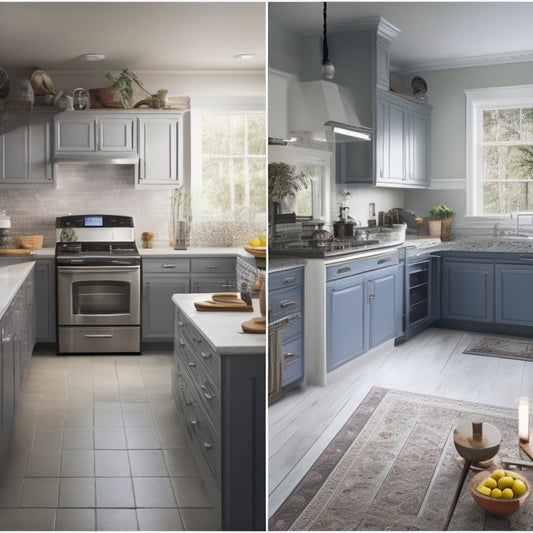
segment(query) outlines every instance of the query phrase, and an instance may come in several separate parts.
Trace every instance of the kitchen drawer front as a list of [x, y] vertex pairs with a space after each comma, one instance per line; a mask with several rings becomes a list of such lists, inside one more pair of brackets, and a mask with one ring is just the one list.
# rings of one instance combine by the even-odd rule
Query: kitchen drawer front
[[399, 256], [397, 252], [385, 254], [369, 258], [356, 260], [329, 266], [326, 270], [326, 280], [329, 281], [346, 277], [369, 271], [371, 271], [386, 267], [393, 266], [399, 264]]
[[191, 292], [196, 293], [205, 293], [228, 292], [237, 292], [237, 281], [235, 276], [227, 275], [213, 275], [209, 276], [205, 275], [193, 275], [191, 281]]
[[282, 354], [282, 361], [283, 371], [282, 386], [285, 386], [303, 378], [304, 367], [303, 348], [303, 338], [300, 337], [289, 342], [283, 343]]
[[235, 258], [229, 257], [207, 257], [205, 258], [191, 258], [191, 270], [193, 273], [210, 274], [235, 274], [236, 262]]
[[194, 392], [194, 388], [190, 383], [185, 374], [178, 367], [177, 374], [177, 407], [182, 416], [183, 424], [192, 446], [198, 450], [208, 466], [211, 473], [216, 480], [220, 480], [220, 441], [218, 433], [210, 423], [208, 418], [199, 405]]
[[304, 267], [298, 267], [300, 268], [289, 269], [277, 272], [270, 273], [268, 279], [268, 290], [270, 291], [283, 288], [303, 285], [304, 279]]
[[186, 258], [179, 258], [165, 257], [163, 258], [157, 258], [143, 259], [142, 263], [143, 271], [153, 273], [165, 273], [169, 274], [176, 273], [190, 273], [190, 260]]
[[219, 387], [221, 382], [220, 357], [198, 332], [196, 328], [179, 313], [176, 319], [176, 331], [178, 335], [184, 338], [188, 346], [193, 350], [196, 355], [196, 360], [201, 362], [210, 375], [215, 384]]
[[292, 287], [294, 288], [283, 290], [269, 290], [269, 304], [270, 322], [273, 322], [290, 314], [301, 312], [302, 291], [302, 287]]

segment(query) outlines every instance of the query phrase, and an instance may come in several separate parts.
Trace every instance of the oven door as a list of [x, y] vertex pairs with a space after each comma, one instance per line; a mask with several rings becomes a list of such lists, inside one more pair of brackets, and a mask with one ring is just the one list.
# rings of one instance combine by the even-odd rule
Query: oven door
[[58, 325], [140, 325], [140, 265], [126, 266], [57, 266], [57, 301]]

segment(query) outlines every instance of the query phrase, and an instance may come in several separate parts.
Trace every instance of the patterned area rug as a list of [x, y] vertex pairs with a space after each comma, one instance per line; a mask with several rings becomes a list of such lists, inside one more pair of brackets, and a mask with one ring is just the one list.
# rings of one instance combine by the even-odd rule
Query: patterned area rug
[[470, 343], [463, 353], [469, 354], [520, 359], [526, 359], [533, 360], [533, 341], [522, 341], [510, 339], [480, 336], [476, 336]]
[[[499, 465], [502, 459], [524, 460], [519, 451], [517, 429], [517, 411], [423, 395], [379, 388], [373, 388], [292, 493], [272, 516], [269, 523], [269, 530], [425, 530], [442, 530], [461, 473], [462, 461], [453, 444], [453, 430], [459, 423], [474, 421], [488, 422], [497, 427], [502, 435], [502, 444], [494, 462]], [[533, 528], [533, 498], [529, 499], [519, 511], [509, 517], [494, 517], [478, 507], [468, 491], [467, 483], [476, 472], [469, 472], [449, 526], [449, 530], [528, 530]], [[533, 480], [533, 472], [525, 472], [526, 477]]]

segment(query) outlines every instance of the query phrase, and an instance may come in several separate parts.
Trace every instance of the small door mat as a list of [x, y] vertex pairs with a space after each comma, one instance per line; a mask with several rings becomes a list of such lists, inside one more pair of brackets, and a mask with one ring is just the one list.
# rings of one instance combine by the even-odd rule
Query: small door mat
[[476, 336], [470, 343], [463, 353], [469, 354], [519, 359], [533, 360], [533, 341], [526, 341], [510, 339], [481, 336]]

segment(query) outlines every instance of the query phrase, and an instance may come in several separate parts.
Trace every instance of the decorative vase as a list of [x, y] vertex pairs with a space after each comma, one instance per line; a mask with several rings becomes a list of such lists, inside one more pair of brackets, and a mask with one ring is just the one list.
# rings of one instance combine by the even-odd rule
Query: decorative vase
[[441, 241], [446, 242], [450, 241], [451, 239], [451, 226], [452, 220], [453, 219], [449, 218], [441, 221]]
[[441, 220], [429, 220], [428, 223], [429, 236], [434, 237], [441, 237]]

